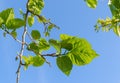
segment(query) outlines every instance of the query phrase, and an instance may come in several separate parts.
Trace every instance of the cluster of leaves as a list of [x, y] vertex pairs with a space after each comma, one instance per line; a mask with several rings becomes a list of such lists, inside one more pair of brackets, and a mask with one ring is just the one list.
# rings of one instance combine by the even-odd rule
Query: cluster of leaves
[[[48, 39], [47, 41], [46, 36], [50, 36], [50, 31], [54, 28], [60, 29], [59, 28], [59, 27], [52, 23], [51, 22], [51, 21], [46, 19], [45, 17], [41, 15], [42, 10], [44, 7], [44, 1], [42, 0], [28, 0], [27, 4], [26, 5], [26, 13], [25, 13], [21, 10], [20, 9], [20, 14], [24, 17], [22, 18], [15, 18], [13, 8], [9, 8], [0, 12], [0, 29], [4, 31], [4, 35], [7, 34], [11, 35], [15, 40], [22, 44], [22, 46], [21, 50], [22, 50], [21, 54], [19, 54], [20, 62], [19, 66], [20, 65], [24, 66], [25, 70], [26, 68], [27, 70], [28, 66], [32, 65], [36, 67], [41, 66], [46, 62], [48, 63], [45, 57], [46, 56], [56, 57], [56, 63], [58, 67], [64, 74], [69, 75], [72, 69], [73, 65], [81, 66], [90, 63], [94, 58], [98, 56], [98, 55], [92, 48], [88, 41], [82, 38], [79, 38], [74, 36], [70, 36], [66, 34], [61, 34], [60, 36], [60, 40], [50, 39]], [[30, 35], [27, 29], [29, 28], [27, 27], [32, 27], [35, 22], [35, 17], [37, 17], [38, 21], [42, 24], [44, 25], [45, 37], [41, 37], [41, 32], [38, 30], [31, 30], [31, 31]], [[94, 8], [97, 6], [97, 0], [85, 0], [85, 1], [89, 7]], [[24, 45], [25, 45], [27, 50], [30, 51], [31, 51], [36, 55], [34, 56], [30, 56], [32, 55], [26, 56], [22, 56], [25, 54], [22, 54]], [[21, 41], [17, 39], [17, 34], [18, 34], [16, 30], [20, 29], [18, 28], [23, 28], [24, 30], [23, 35], [21, 35], [22, 39]], [[46, 51], [50, 49], [50, 47], [54, 47], [56, 50], [56, 52], [55, 53], [47, 54], [43, 54], [43, 51]], [[25, 41], [26, 35], [31, 39], [31, 42], [29, 42]], [[18, 74], [19, 72], [19, 68], [21, 67], [18, 67]]]
[[[17, 29], [25, 25], [25, 21], [23, 19], [17, 18], [14, 17], [14, 10], [11, 8], [7, 8], [9, 9], [4, 10], [1, 12], [0, 13], [0, 28], [6, 31], [10, 31], [10, 34], [14, 37], [18, 36], [17, 35], [16, 31], [15, 33], [16, 29]], [[6, 32], [5, 31], [5, 33], [6, 33]]]
[[95, 26], [95, 30], [98, 32], [102, 26], [102, 31], [108, 32], [108, 31], [112, 29], [117, 36], [120, 36], [120, 24], [119, 26], [120, 19], [118, 19], [114, 17], [112, 19], [108, 17], [104, 20], [105, 19], [98, 19], [97, 24]]
[[[30, 55], [27, 59], [24, 55], [23, 58], [24, 62], [25, 60], [25, 64], [28, 64], [24, 67], [28, 67], [29, 64], [30, 66], [30, 64], [34, 66], [41, 66], [41, 64], [42, 62], [43, 64], [43, 60], [41, 58], [45, 56], [45, 55], [42, 54], [42, 51], [48, 50], [51, 46], [55, 48], [56, 49], [56, 53], [49, 54], [48, 56], [57, 57], [56, 60], [56, 62], [58, 66], [61, 70], [61, 71], [67, 75], [69, 75], [71, 70], [72, 70], [73, 63], [74, 64], [80, 66], [85, 65], [89, 63], [97, 56], [99, 55], [94, 51], [89, 43], [84, 39], [72, 36], [67, 35], [65, 34], [61, 34], [60, 36], [60, 40], [49, 39], [48, 42], [44, 39], [42, 38], [40, 38], [38, 43], [30, 43], [29, 46], [29, 50], [33, 50], [37, 55], [38, 56], [39, 56], [39, 52], [41, 56], [42, 57], [37, 57], [39, 58], [38, 62], [34, 62], [38, 64], [37, 65], [33, 65], [33, 58], [32, 60]], [[40, 61], [41, 60], [41, 62], [40, 63]]]
[[120, 36], [120, 0], [109, 0], [108, 4], [112, 14], [112, 18], [107, 17], [104, 21], [104, 19], [98, 19], [97, 24], [95, 26], [95, 30], [98, 31], [99, 31], [101, 27], [103, 29], [101, 30], [108, 32], [109, 30], [113, 30], [116, 35], [119, 36]]

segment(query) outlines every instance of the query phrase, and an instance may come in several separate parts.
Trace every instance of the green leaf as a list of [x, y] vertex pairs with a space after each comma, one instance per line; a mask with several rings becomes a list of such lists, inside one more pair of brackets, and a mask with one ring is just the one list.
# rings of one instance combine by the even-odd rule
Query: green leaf
[[63, 48], [67, 50], [71, 50], [73, 47], [72, 43], [69, 42], [69, 39], [65, 40], [62, 40], [61, 43], [61, 48]]
[[19, 18], [17, 18], [9, 20], [7, 24], [6, 25], [7, 28], [10, 29], [17, 29], [25, 25], [25, 21]]
[[31, 42], [27, 48], [27, 50], [31, 50], [35, 52], [37, 55], [39, 52], [39, 45], [36, 43], [32, 42], [32, 44]]
[[37, 30], [32, 30], [31, 34], [32, 38], [36, 40], [40, 39], [41, 35], [39, 31]]
[[42, 66], [43, 65], [45, 61], [44, 60], [41, 56], [22, 56], [22, 58], [25, 64], [24, 67], [25, 71], [28, 67], [28, 66], [33, 65], [35, 67]]
[[9, 20], [14, 19], [14, 12], [13, 8], [9, 8], [5, 10], [4, 9], [1, 13], [0, 11], [0, 18], [4, 19], [3, 20], [3, 23], [6, 24], [7, 24]]
[[118, 18], [120, 18], [120, 0], [109, 0], [108, 4], [111, 11], [112, 15]]
[[70, 36], [66, 34], [61, 34], [60, 37], [61, 41], [62, 39], [61, 44], [61, 48], [63, 48], [67, 50], [71, 50], [73, 47], [72, 42], [69, 40], [72, 40], [72, 36]]
[[61, 51], [61, 46], [60, 42], [56, 41], [58, 40], [50, 39], [49, 41], [50, 45], [52, 45], [56, 50], [59, 55]]
[[4, 22], [2, 18], [0, 16], [0, 28], [2, 26], [3, 22]]
[[29, 0], [28, 7], [29, 11], [33, 13], [34, 14], [35, 14], [39, 15], [41, 12], [44, 6], [44, 1], [42, 0]]
[[98, 56], [98, 55], [91, 47], [91, 45], [84, 39], [76, 38], [72, 41], [77, 41], [79, 42], [75, 42], [74, 45], [73, 49], [67, 54], [71, 60], [73, 64], [80, 66], [81, 65], [85, 65], [90, 63], [94, 58]]
[[54, 24], [51, 24], [48, 26], [48, 30], [51, 31], [51, 30], [55, 25]]
[[44, 51], [49, 49], [50, 47], [49, 43], [43, 38], [41, 38], [39, 42], [39, 46], [40, 52]]
[[[82, 65], [84, 65], [89, 63], [97, 56], [99, 55], [92, 49], [92, 48], [88, 41], [82, 38], [79, 38], [74, 36], [70, 36], [65, 34], [61, 34], [60, 37], [62, 41], [61, 42], [61, 43], [64, 42], [63, 46], [66, 45], [66, 47], [63, 47], [68, 50], [67, 56], [71, 59], [72, 63], [79, 66]], [[71, 48], [69, 48], [70, 46], [71, 44]]]
[[88, 7], [92, 8], [96, 8], [98, 1], [96, 0], [85, 0]]
[[22, 56], [22, 58], [25, 64], [24, 66], [24, 70], [27, 70], [28, 66], [30, 66], [33, 62], [32, 63], [33, 56], [27, 56], [29, 57], [25, 56]]
[[51, 36], [49, 35], [51, 34], [47, 31], [46, 33], [45, 31], [45, 37]]
[[57, 60], [57, 65], [62, 72], [68, 76], [69, 76], [70, 73], [72, 69], [73, 65], [71, 61], [68, 56], [60, 56], [62, 57], [58, 57]]
[[61, 34], [60, 37], [61, 40], [65, 40], [70, 39], [73, 37], [66, 34]]
[[36, 67], [41, 66], [44, 64], [45, 60], [40, 56], [34, 56], [32, 60], [33, 63], [31, 64]]
[[17, 32], [16, 31], [12, 31], [11, 34], [15, 39], [17, 36]]
[[34, 16], [28, 16], [28, 23], [30, 27], [34, 24]]
[[117, 26], [113, 28], [114, 33], [118, 36], [120, 36], [120, 27], [118, 26]]

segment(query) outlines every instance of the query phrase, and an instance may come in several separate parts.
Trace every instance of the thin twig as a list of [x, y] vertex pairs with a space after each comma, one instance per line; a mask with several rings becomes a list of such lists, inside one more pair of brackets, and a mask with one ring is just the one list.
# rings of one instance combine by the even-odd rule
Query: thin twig
[[19, 54], [19, 58], [20, 60], [18, 68], [16, 74], [17, 74], [16, 83], [19, 83], [20, 73], [20, 69], [22, 65], [22, 56], [24, 51], [25, 43], [23, 43], [27, 41], [25, 41], [27, 30], [27, 25], [26, 27], [28, 14], [29, 13], [28, 10], [28, 6], [29, 0], [28, 1], [26, 4], [27, 12], [26, 10], [25, 19], [24, 31], [22, 35], [22, 42], [21, 49]]
[[48, 56], [53, 57], [57, 57], [61, 54], [51, 53], [53, 54], [43, 54], [40, 56]]
[[28, 36], [32, 42], [36, 42], [34, 40], [28, 32], [27, 33]]
[[23, 42], [18, 39], [14, 37], [12, 35], [9, 31], [5, 29], [4, 31], [8, 34], [12, 36], [13, 37], [13, 39], [22, 44], [22, 43]]

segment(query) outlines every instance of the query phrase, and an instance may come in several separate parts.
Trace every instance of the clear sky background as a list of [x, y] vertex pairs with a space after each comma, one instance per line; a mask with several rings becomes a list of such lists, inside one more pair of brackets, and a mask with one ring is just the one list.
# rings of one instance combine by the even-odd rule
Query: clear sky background
[[[96, 9], [91, 9], [87, 7], [84, 1], [85, 0], [45, 0], [45, 7], [43, 10], [42, 14], [48, 18], [50, 18], [52, 22], [56, 24], [62, 28], [59, 30], [54, 29], [51, 33], [51, 38], [59, 39], [60, 32], [61, 33], [65, 33], [70, 35], [77, 36], [84, 38], [85, 38], [91, 43], [93, 48], [100, 56], [94, 59], [90, 64], [83, 66], [77, 67], [79, 66], [74, 66], [72, 71], [69, 77], [68, 77], [61, 72], [57, 67], [55, 63], [55, 58], [47, 58], [49, 62], [51, 62], [52, 67], [49, 67], [49, 65], [45, 63], [44, 66], [36, 68], [32, 67], [33, 66], [29, 67], [27, 71], [24, 71], [22, 67], [21, 70], [21, 74], [20, 83], [120, 83], [120, 38], [118, 37], [111, 31], [107, 33], [103, 32], [96, 33], [94, 30], [94, 26], [98, 18], [105, 18], [109, 15], [111, 18], [111, 14], [107, 4], [108, 0], [100, 0]], [[15, 61], [15, 57], [17, 53], [20, 49], [20, 44], [15, 41], [14, 41], [8, 34], [6, 38], [3, 37], [3, 31], [0, 31], [0, 83], [15, 83], [16, 79], [16, 71], [18, 66], [18, 62]], [[28, 0], [0, 0], [0, 11], [4, 10], [2, 9], [11, 8], [9, 7], [15, 8], [15, 11], [16, 17], [20, 17], [19, 12], [20, 7], [21, 9], [25, 10], [25, 2]], [[32, 29], [41, 29], [42, 28], [40, 24], [36, 23], [33, 27]]]

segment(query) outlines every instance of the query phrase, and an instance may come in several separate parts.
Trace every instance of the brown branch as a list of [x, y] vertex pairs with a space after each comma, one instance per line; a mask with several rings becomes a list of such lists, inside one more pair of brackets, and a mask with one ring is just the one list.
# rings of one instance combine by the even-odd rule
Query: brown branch
[[[47, 56], [54, 57], [58, 57], [60, 54], [53, 53], [51, 54], [43, 54], [40, 56]], [[62, 55], [63, 54], [61, 54], [61, 55]]]

